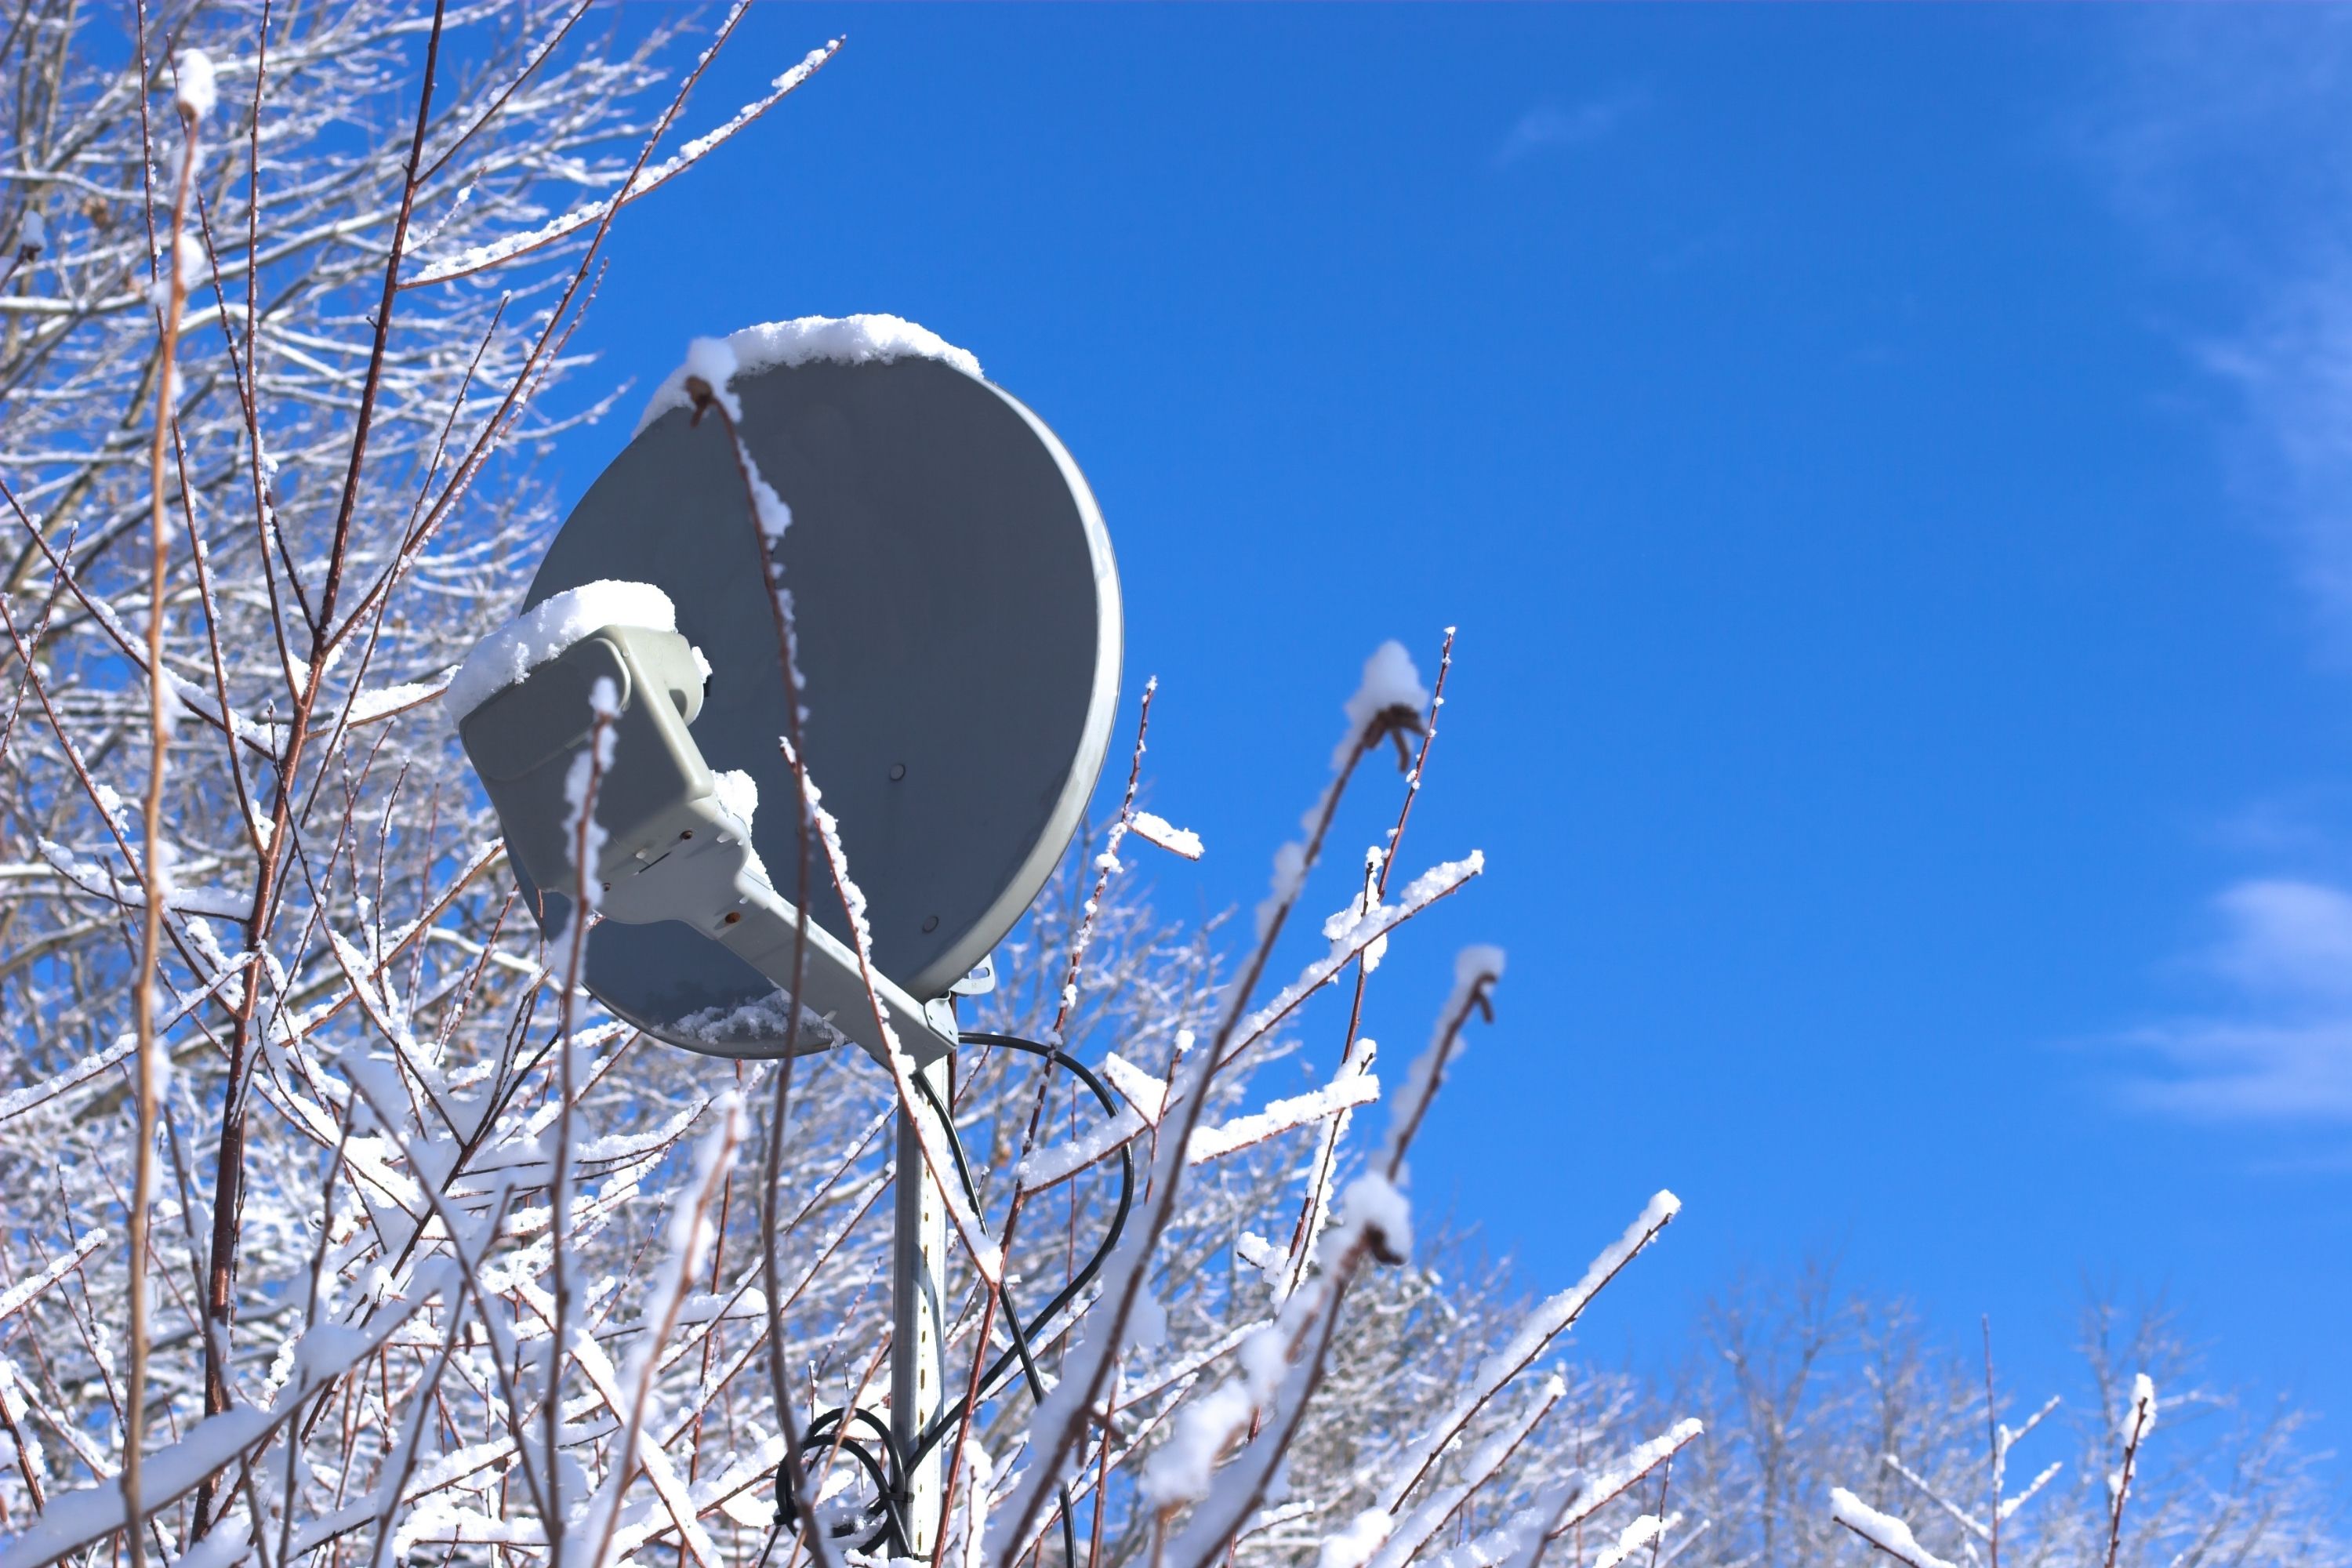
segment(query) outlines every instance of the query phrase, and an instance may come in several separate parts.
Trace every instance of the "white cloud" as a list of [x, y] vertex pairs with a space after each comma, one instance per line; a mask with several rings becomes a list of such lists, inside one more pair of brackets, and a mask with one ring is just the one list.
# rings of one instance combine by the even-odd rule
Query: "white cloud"
[[2199, 958], [2199, 965], [2232, 994], [2225, 1009], [2133, 1032], [2125, 1040], [2157, 1058], [2166, 1070], [2135, 1085], [2135, 1098], [2158, 1110], [2201, 1118], [2352, 1121], [2352, 891], [2312, 881], [2272, 879], [2241, 882], [2215, 900], [2223, 935]]
[[2352, 94], [2352, 12], [2322, 7], [2286, 7], [2266, 12], [2234, 8], [2133, 13], [2120, 22], [2124, 65], [2081, 118], [2080, 141], [2116, 206], [2163, 258], [2186, 275], [2221, 285], [2224, 317], [2182, 325], [2183, 350], [2214, 374], [2233, 406], [2221, 445], [2248, 513], [2280, 535], [2317, 612], [2322, 637], [2338, 655], [2352, 654], [2352, 137], [2345, 133], [2341, 107]]
[[2273, 879], [2242, 882], [2226, 890], [2216, 901], [2231, 931], [2210, 956], [2213, 966], [2252, 996], [2275, 1003], [2331, 1007], [2352, 1005], [2352, 893], [2310, 881]]
[[[2116, 12], [2120, 67], [2088, 100], [2075, 129], [2113, 203], [2162, 263], [2197, 282], [2210, 317], [2180, 323], [2180, 347], [2227, 398], [2214, 434], [2245, 517], [2277, 540], [2311, 609], [2318, 642], [2342, 660], [2352, 655], [2352, 145], [2341, 108], [2352, 96], [2352, 12], [2318, 6]], [[2153, 1069], [2133, 1086], [2139, 1102], [2177, 1115], [2280, 1123], [2352, 1123], [2352, 889], [2305, 876], [2240, 881], [2214, 900], [2218, 939], [2195, 957], [2194, 969], [2217, 988], [2213, 1005], [2126, 1036]], [[2311, 826], [2305, 810], [2270, 803], [2224, 829], [2246, 849], [2291, 863], [2341, 863], [2341, 835]]]
[[1497, 167], [1512, 164], [1538, 153], [1589, 145], [1608, 138], [1648, 104], [1648, 91], [1639, 88], [1622, 88], [1565, 108], [1556, 103], [1540, 104], [1523, 114], [1498, 147], [1493, 158]]
[[2304, 584], [2317, 599], [2326, 640], [2340, 652], [2352, 638], [2352, 263], [2333, 262], [2294, 282], [2278, 284], [2259, 318], [2234, 338], [2208, 345], [2204, 358], [2239, 394], [2245, 421], [2233, 454], [2241, 482], [2264, 515], [2284, 532]]

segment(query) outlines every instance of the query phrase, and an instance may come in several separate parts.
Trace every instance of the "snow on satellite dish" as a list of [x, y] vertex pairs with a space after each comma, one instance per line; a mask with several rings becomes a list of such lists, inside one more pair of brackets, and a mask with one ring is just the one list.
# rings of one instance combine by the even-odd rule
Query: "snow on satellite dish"
[[[1120, 601], [1111, 549], [1093, 492], [1060, 440], [1020, 401], [982, 378], [973, 356], [894, 316], [774, 322], [697, 349], [734, 362], [731, 394], [745, 449], [793, 515], [779, 552], [796, 626], [808, 771], [838, 823], [850, 872], [866, 896], [877, 994], [908, 1048], [925, 1058], [951, 1045], [926, 1015], [1024, 913], [1074, 836], [1107, 752], [1122, 653]], [[720, 419], [693, 419], [684, 366], [656, 395], [635, 437], [589, 489], [552, 541], [515, 625], [488, 639], [450, 692], [463, 742], [499, 812], [525, 900], [551, 934], [566, 927], [572, 879], [562, 782], [591, 735], [590, 691], [610, 679], [620, 700], [614, 759], [597, 800], [603, 907], [587, 938], [583, 984], [617, 1016], [671, 1043], [723, 1056], [768, 1057], [784, 1049], [797, 918], [788, 901], [797, 854], [784, 679], [746, 489]], [[820, 871], [811, 901], [799, 1036], [805, 1050], [846, 1040], [882, 1048], [841, 904]]]

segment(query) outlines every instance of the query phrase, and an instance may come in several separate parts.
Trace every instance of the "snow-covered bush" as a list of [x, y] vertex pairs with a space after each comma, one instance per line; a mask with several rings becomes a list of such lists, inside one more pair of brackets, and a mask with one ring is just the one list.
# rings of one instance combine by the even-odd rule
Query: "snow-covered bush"
[[2057, 1387], [2023, 1395], [1994, 1351], [2003, 1335], [1989, 1321], [1964, 1348], [1939, 1342], [1907, 1307], [1840, 1290], [1832, 1270], [1817, 1267], [1792, 1278], [1742, 1280], [1718, 1294], [1704, 1312], [1687, 1371], [1648, 1396], [1670, 1408], [1702, 1412], [1709, 1435], [1677, 1465], [1672, 1484], [1685, 1510], [1711, 1525], [1682, 1560], [1696, 1568], [1860, 1568], [1875, 1558], [2033, 1568], [2150, 1568], [2226, 1563], [2246, 1568], [2336, 1568], [2351, 1562], [2325, 1478], [2299, 1440], [2308, 1418], [2287, 1403], [2250, 1401], [2211, 1385], [2164, 1313], [2126, 1314], [2105, 1303], [2087, 1308], [2078, 1358]]

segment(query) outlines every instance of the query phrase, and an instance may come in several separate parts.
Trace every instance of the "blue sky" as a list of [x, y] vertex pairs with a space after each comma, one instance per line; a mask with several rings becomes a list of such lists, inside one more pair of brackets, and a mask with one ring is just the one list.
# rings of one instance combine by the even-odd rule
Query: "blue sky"
[[[1247, 907], [1316, 788], [1363, 656], [1391, 635], [1428, 653], [1458, 624], [1459, 663], [1409, 862], [1484, 848], [1492, 869], [1382, 969], [1368, 1027], [1400, 1055], [1419, 1046], [1461, 942], [1507, 946], [1510, 975], [1424, 1143], [1414, 1180], [1557, 1289], [1662, 1185], [1685, 1197], [1685, 1217], [1590, 1322], [1588, 1350], [1649, 1360], [1685, 1349], [1694, 1303], [1735, 1273], [1834, 1253], [1851, 1283], [1915, 1297], [1937, 1331], [1962, 1340], [1989, 1311], [2022, 1392], [2055, 1380], [2086, 1288], [2178, 1307], [2221, 1383], [2289, 1389], [2352, 1427], [2352, 146], [2325, 111], [2352, 83], [2352, 13], [1885, 8], [866, 9], [758, 7], [688, 117], [698, 131], [830, 33], [850, 42], [818, 79], [698, 172], [625, 215], [586, 345], [594, 385], [658, 380], [691, 336], [791, 314], [892, 310], [960, 342], [1057, 428], [1091, 478], [1114, 532], [1129, 605], [1129, 691], [1157, 672], [1150, 801], [1207, 838], [1207, 860], [1153, 872], [1172, 911]], [[627, 434], [625, 418], [568, 437], [560, 472], [574, 495]], [[1391, 809], [1385, 779], [1349, 814], [1348, 845]], [[1340, 868], [1307, 901], [1343, 902]]]

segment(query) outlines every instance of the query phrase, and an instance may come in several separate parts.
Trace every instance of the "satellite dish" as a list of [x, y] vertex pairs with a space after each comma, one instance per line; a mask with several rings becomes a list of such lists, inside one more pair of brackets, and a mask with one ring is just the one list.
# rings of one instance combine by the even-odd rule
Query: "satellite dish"
[[[735, 374], [743, 444], [793, 516], [779, 552], [795, 615], [809, 772], [838, 822], [850, 875], [866, 895], [877, 988], [905, 1045], [923, 1058], [953, 1044], [933, 1008], [1025, 911], [1075, 835], [1107, 752], [1121, 658], [1121, 607], [1110, 543], [1087, 482], [1052, 430], [968, 358], [812, 358], [806, 333], [799, 348]], [[584, 638], [461, 716], [460, 734], [499, 812], [526, 901], [551, 933], [568, 922], [571, 858], [556, 785], [590, 733], [586, 698], [599, 674], [623, 697], [613, 769], [596, 819], [630, 842], [587, 940], [583, 984], [618, 1016], [671, 1043], [727, 1057], [776, 1056], [785, 1047], [777, 922], [793, 927], [794, 784], [778, 747], [788, 723], [776, 633], [743, 486], [723, 422], [671, 398], [597, 479], [554, 538], [524, 605], [567, 612], [616, 584], [651, 584], [674, 606], [675, 630], [617, 624]], [[831, 1028], [802, 1026], [803, 1050], [848, 1038], [880, 1051], [843, 913], [818, 851], [802, 1001]], [[746, 902], [722, 914], [703, 891], [714, 886]], [[773, 868], [763, 887], [744, 868]]]

